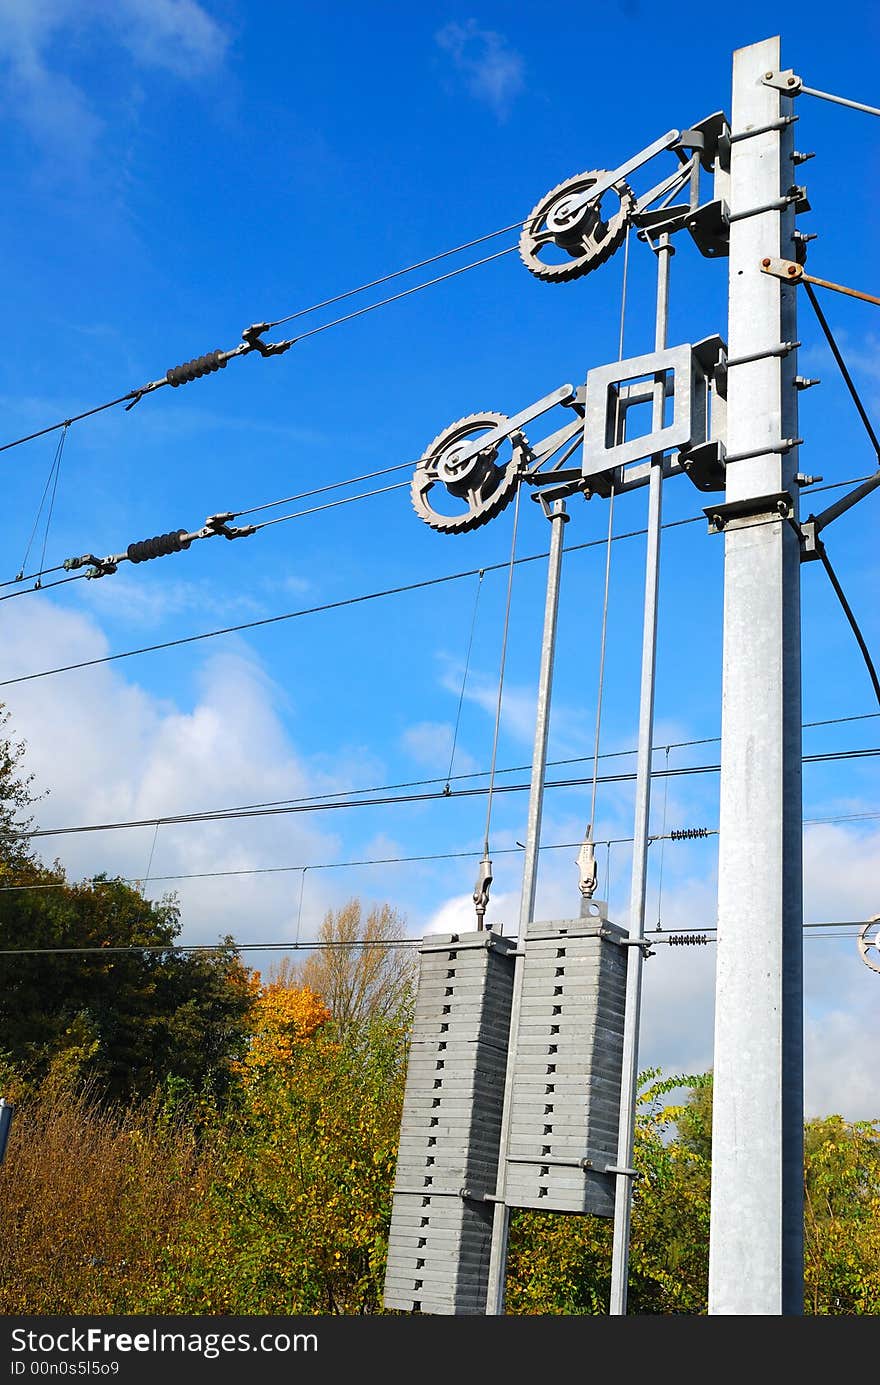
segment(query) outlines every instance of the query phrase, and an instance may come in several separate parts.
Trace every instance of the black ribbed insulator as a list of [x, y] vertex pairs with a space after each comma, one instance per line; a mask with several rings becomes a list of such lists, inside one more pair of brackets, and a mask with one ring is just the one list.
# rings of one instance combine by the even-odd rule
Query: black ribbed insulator
[[675, 830], [671, 831], [669, 835], [671, 840], [675, 841], [690, 840], [707, 837], [710, 835], [709, 829], [703, 827], [695, 828]]
[[137, 563], [184, 550], [189, 548], [191, 541], [186, 539], [186, 529], [179, 530], [152, 537], [146, 540], [130, 544], [126, 550], [128, 559], [133, 563]]
[[217, 350], [193, 359], [183, 364], [168, 369], [165, 378], [172, 387], [177, 387], [227, 366], [227, 356], [223, 351]]

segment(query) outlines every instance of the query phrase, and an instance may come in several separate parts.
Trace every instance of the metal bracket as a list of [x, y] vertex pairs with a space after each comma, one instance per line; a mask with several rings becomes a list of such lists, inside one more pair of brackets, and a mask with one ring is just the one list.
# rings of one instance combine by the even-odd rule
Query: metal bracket
[[821, 556], [822, 543], [819, 537], [819, 530], [815, 517], [811, 517], [797, 526], [801, 543], [801, 561], [806, 562], [819, 560]]
[[787, 282], [799, 282], [804, 276], [804, 267], [799, 263], [776, 257], [765, 257], [761, 262], [760, 267], [763, 273], [771, 275]]
[[[719, 532], [729, 527], [743, 527], [752, 523], [771, 522], [794, 518], [794, 502], [789, 492], [783, 491], [772, 494], [703, 508], [709, 522], [709, 532]], [[761, 455], [773, 449], [765, 448], [753, 455]]]
[[[587, 375], [583, 475], [596, 490], [595, 478], [646, 458], [652, 458], [678, 449], [682, 468], [700, 489], [723, 489], [724, 436], [726, 419], [725, 343], [717, 334], [694, 345], [685, 344], [592, 369]], [[660, 382], [673, 406], [671, 423], [627, 441], [626, 437], [627, 412], [633, 407], [650, 403]], [[713, 385], [710, 421], [709, 384]]]
[[773, 88], [793, 97], [800, 94], [803, 85], [801, 78], [794, 73], [792, 68], [782, 71], [767, 71], [761, 79], [762, 85]]
[[615, 936], [608, 930], [600, 929], [600, 937], [604, 938], [616, 945], [625, 948], [633, 947], [641, 949], [644, 958], [655, 955], [652, 950], [651, 942], [644, 938], [632, 938]]

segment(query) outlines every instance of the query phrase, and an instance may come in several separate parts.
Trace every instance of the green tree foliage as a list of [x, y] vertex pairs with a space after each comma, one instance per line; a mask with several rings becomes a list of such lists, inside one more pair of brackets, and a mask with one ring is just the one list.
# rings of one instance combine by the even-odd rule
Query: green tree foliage
[[359, 1314], [380, 1312], [404, 1076], [406, 1027], [394, 1018], [374, 1016], [348, 1028], [341, 1043], [329, 1022], [310, 1038], [278, 1053], [278, 1062], [247, 1067], [224, 1124], [225, 1158], [205, 1197], [192, 1207], [183, 1235], [173, 1238], [149, 1285], [142, 1312], [169, 1314]]
[[819, 1315], [853, 1315], [880, 1314], [880, 1121], [850, 1123], [837, 1115], [809, 1121], [805, 1129], [805, 1273], [806, 1312]]
[[0, 703], [0, 883], [4, 883], [32, 864], [32, 855], [26, 833], [31, 825], [29, 809], [38, 797], [32, 793], [33, 777], [22, 772], [22, 763], [26, 748], [23, 742], [15, 741], [6, 734], [10, 718], [7, 709]]
[[[151, 903], [127, 883], [99, 878], [86, 884], [68, 884], [60, 868], [47, 871], [30, 866], [28, 888], [0, 892], [0, 948], [53, 950], [3, 957], [0, 990], [0, 1042], [8, 1058], [30, 1081], [38, 1081], [61, 1056], [113, 1099], [127, 1099], [174, 1078], [198, 1090], [211, 1083], [222, 1088], [245, 1045], [245, 1018], [251, 1003], [246, 974], [228, 940], [213, 952], [190, 954], [170, 950], [180, 932], [179, 910], [172, 899]], [[110, 951], [122, 947], [144, 948], [129, 952]]]
[[[678, 1076], [662, 1079], [657, 1069], [641, 1074], [635, 1127], [634, 1166], [640, 1172], [634, 1187], [632, 1207], [628, 1312], [640, 1314], [699, 1314], [705, 1312], [708, 1253], [709, 1166], [703, 1155], [669, 1137], [676, 1122], [687, 1118], [690, 1105], [669, 1105], [665, 1099], [678, 1088], [688, 1089], [696, 1110], [710, 1081], [708, 1076]], [[512, 1216], [508, 1273], [508, 1312], [528, 1314], [606, 1314], [608, 1309], [611, 1281], [612, 1226], [609, 1219], [520, 1212]]]

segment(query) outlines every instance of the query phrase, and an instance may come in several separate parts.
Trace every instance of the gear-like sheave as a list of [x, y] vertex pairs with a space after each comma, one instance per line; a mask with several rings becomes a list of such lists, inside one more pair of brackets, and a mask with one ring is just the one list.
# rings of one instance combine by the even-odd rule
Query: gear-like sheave
[[[576, 175], [547, 193], [535, 207], [523, 224], [519, 245], [521, 258], [529, 271], [544, 282], [561, 283], [576, 279], [605, 263], [624, 240], [628, 220], [635, 208], [635, 197], [625, 181], [619, 180], [603, 196], [617, 196], [620, 204], [607, 221], [602, 219], [599, 201], [578, 205], [582, 196], [608, 175], [604, 170], [594, 170]], [[570, 257], [570, 262], [545, 262], [540, 257], [541, 250], [548, 245], [556, 246]]]
[[[508, 422], [507, 415], [487, 412], [466, 417], [455, 422], [438, 435], [429, 446], [417, 466], [411, 485], [411, 499], [417, 514], [433, 529], [447, 533], [462, 533], [477, 529], [502, 510], [513, 497], [520, 474], [527, 462], [528, 447], [522, 433], [518, 430], [508, 435], [513, 454], [505, 466], [496, 465], [500, 440], [461, 464], [458, 459], [465, 449], [476, 441], [479, 435]], [[429, 500], [431, 489], [441, 486], [467, 508], [453, 514], [434, 509]]]
[[880, 914], [869, 919], [860, 932], [858, 943], [860, 954], [866, 965], [871, 969], [880, 972]]

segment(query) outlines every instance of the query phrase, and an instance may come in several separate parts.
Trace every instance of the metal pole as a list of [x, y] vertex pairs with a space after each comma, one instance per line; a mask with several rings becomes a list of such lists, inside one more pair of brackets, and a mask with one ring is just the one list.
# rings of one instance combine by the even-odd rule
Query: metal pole
[[3, 1162], [5, 1155], [14, 1108], [4, 1098], [0, 1097], [0, 1165]]
[[[663, 454], [652, 456], [649, 485], [641, 680], [629, 934], [630, 941], [642, 942], [644, 931], [648, 851], [659, 581]], [[636, 944], [628, 949], [617, 1168], [631, 1170], [638, 1071], [638, 1048], [643, 948]], [[623, 1172], [616, 1175], [611, 1288], [609, 1308], [610, 1315], [626, 1315], [627, 1300], [632, 1174]], [[656, 245], [658, 261], [655, 350], [665, 349], [668, 317], [669, 261], [674, 251], [665, 232]], [[665, 383], [661, 377], [655, 384], [651, 427], [656, 431], [662, 428], [665, 396]]]
[[[803, 1312], [803, 1070], [801, 710], [799, 556], [798, 536], [779, 508], [797, 518], [797, 447], [778, 451], [781, 439], [797, 437], [796, 351], [764, 357], [731, 368], [728, 379], [728, 452], [747, 456], [727, 467], [726, 501], [738, 503], [725, 526], [724, 621], [710, 1256], [709, 1314], [797, 1315]], [[796, 336], [796, 287], [761, 273], [765, 256], [792, 256], [795, 211], [791, 205], [734, 220], [730, 231], [728, 337], [731, 360]], [[730, 180], [730, 211], [740, 213], [776, 200], [792, 185], [793, 126], [788, 124], [732, 144]], [[791, 112], [792, 101], [761, 80], [780, 65], [778, 36], [734, 52], [732, 131], [772, 127]]]
[[548, 507], [539, 495], [551, 524], [551, 533], [537, 703], [536, 725], [522, 879], [518, 952], [516, 958], [496, 1191], [487, 1296], [487, 1316], [504, 1314], [509, 1211], [504, 1201], [506, 1189], [506, 1164], [514, 1080], [515, 1057], [523, 981], [523, 949], [528, 925], [534, 912], [549, 725], [549, 718], [556, 636], [558, 604], [563, 550], [563, 531], [569, 518], [563, 498], [557, 499]]

